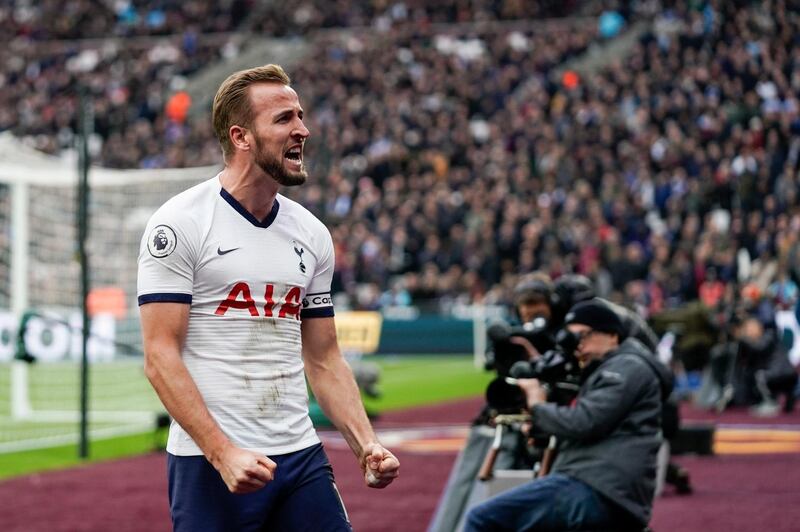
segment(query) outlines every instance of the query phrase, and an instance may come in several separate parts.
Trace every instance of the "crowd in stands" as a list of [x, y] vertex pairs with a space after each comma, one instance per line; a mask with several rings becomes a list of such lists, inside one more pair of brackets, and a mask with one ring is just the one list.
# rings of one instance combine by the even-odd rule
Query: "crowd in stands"
[[44, 1], [14, 0], [0, 4], [0, 32], [10, 40], [19, 39], [36, 42], [52, 40], [99, 39], [114, 37], [158, 36], [179, 34], [188, 31], [201, 34], [246, 30], [254, 33], [278, 36], [303, 35], [320, 28], [373, 27], [385, 28], [409, 20], [421, 25], [443, 23], [447, 24], [482, 21], [533, 19], [597, 12], [603, 1], [578, 2], [574, 0], [543, 0], [532, 2], [517, 0], [452, 0], [433, 2], [422, 0], [393, 1], [389, 0], [300, 0], [289, 5], [283, 2], [248, 0], [224, 0], [215, 2], [164, 0], [124, 0], [114, 1], [92, 0]]
[[311, 120], [320, 142], [312, 161], [333, 161], [322, 185], [299, 193], [332, 224], [339, 249], [340, 288], [359, 287], [354, 300], [370, 308], [392, 300], [417, 303], [429, 299], [448, 306], [455, 299], [502, 301], [519, 273], [542, 268], [555, 277], [571, 270], [597, 279], [600, 293], [635, 305], [647, 316], [701, 297], [710, 308], [746, 297], [796, 293], [798, 243], [798, 97], [800, 93], [798, 17], [781, 2], [742, 6], [714, 2], [663, 11], [631, 54], [610, 67], [570, 85], [549, 75], [549, 69], [588, 41], [580, 31], [545, 37], [546, 47], [533, 36], [531, 53], [515, 51], [516, 33], [484, 40], [486, 55], [473, 58], [442, 54], [442, 39], [398, 36], [397, 45], [386, 49], [353, 39], [293, 73], [313, 112]]
[[[8, 130], [45, 153], [59, 153], [74, 146], [79, 88], [87, 85], [94, 101], [96, 161], [103, 166], [115, 168], [200, 166], [220, 162], [206, 111], [186, 113], [184, 104], [175, 114], [170, 108], [176, 95], [183, 99], [187, 79], [202, 69], [237, 54], [247, 43], [247, 36], [306, 35], [319, 28], [365, 25], [386, 31], [398, 25], [425, 27], [437, 22], [514, 20], [523, 17], [542, 17], [577, 12], [574, 2], [527, 3], [510, 0], [479, 0], [438, 2], [431, 6], [417, 0], [405, 2], [309, 1], [292, 4], [238, 0], [211, 3], [203, 2], [143, 1], [111, 2], [76, 0], [65, 2], [30, 2], [23, 0], [0, 4], [0, 31], [11, 38], [0, 54], [0, 131]], [[590, 2], [596, 11], [602, 3]], [[580, 11], [593, 12], [585, 4]]]
[[0, 50], [0, 61], [3, 65], [0, 81], [0, 130], [10, 130], [41, 151], [55, 154], [75, 146], [80, 87], [84, 87], [92, 95], [95, 132], [92, 145], [98, 147], [97, 161], [100, 165], [114, 168], [191, 166], [216, 163], [219, 159], [208, 120], [171, 119], [164, 111], [170, 95], [184, 88], [187, 77], [232, 51], [232, 41], [196, 40], [187, 35], [152, 44], [110, 41], [99, 47], [68, 47], [58, 52], [29, 48]]
[[301, 35], [318, 28], [371, 27], [384, 30], [394, 26], [410, 23], [421, 28], [431, 24], [450, 24], [499, 21], [532, 20], [585, 13], [596, 13], [603, 3], [595, 1], [588, 2], [549, 0], [530, 2], [515, 0], [452, 0], [441, 2], [431, 2], [424, 0], [409, 0], [397, 2], [382, 0], [367, 2], [355, 0], [343, 0], [331, 1], [318, 0], [306, 2], [300, 2], [296, 9], [287, 10], [282, 6], [274, 5], [260, 13], [252, 22], [254, 29], [262, 33], [277, 35]]
[[486, 34], [407, 31], [394, 33], [392, 48], [373, 38], [337, 37], [319, 44], [328, 52], [312, 64], [295, 69], [294, 82], [311, 109], [310, 120], [316, 135], [309, 158], [326, 181], [298, 191], [302, 201], [331, 222], [338, 253], [337, 288], [351, 293], [358, 305], [374, 307], [382, 303], [376, 297], [392, 277], [403, 276], [393, 283], [402, 292], [402, 285], [417, 305], [427, 300], [445, 303], [448, 297], [477, 298], [500, 278], [495, 232], [503, 203], [511, 202], [510, 211], [517, 222], [528, 216], [523, 197], [513, 195], [506, 185], [511, 167], [521, 167], [522, 148], [516, 155], [508, 149], [503, 110], [515, 92], [534, 76], [546, 77], [555, 66], [585, 50], [597, 28], [581, 30], [573, 25], [557, 24], [524, 31], [514, 29]]
[[236, 30], [246, 18], [256, 2], [252, 0], [225, 0], [214, 2], [195, 0], [125, 0], [115, 1], [93, 0], [15, 0], [0, 4], [0, 32], [10, 40], [19, 39], [35, 42], [54, 40], [101, 39], [112, 37], [127, 37], [169, 35], [189, 31], [198, 33], [227, 32]]
[[[289, 71], [307, 110], [313, 136], [308, 149], [313, 181], [294, 194], [330, 224], [338, 251], [336, 286], [357, 307], [505, 301], [518, 275], [539, 268], [555, 277], [570, 271], [595, 278], [601, 294], [636, 305], [647, 316], [698, 298], [710, 306], [770, 293], [793, 302], [798, 290], [798, 109], [800, 52], [798, 15], [781, 0], [766, 2], [669, 2], [652, 20], [652, 28], [628, 54], [592, 75], [556, 74], [556, 69], [599, 39], [597, 25], [575, 17], [515, 24], [512, 19], [578, 13], [577, 3], [455, 0], [426, 7], [423, 2], [303, 2], [278, 14], [279, 5], [235, 0], [210, 6], [195, 2], [15, 2], [0, 8], [0, 27], [28, 43], [80, 37], [172, 35], [163, 39], [64, 41], [60, 47], [10, 46], [0, 51], [0, 131], [9, 130], [51, 154], [73, 146], [77, 81], [87, 83], [94, 95], [99, 164], [116, 168], [190, 166], [218, 163], [221, 159], [206, 114], [172, 114], [167, 103], [192, 74], [239, 49], [232, 32], [243, 27], [280, 35], [275, 20], [288, 34], [335, 26], [354, 26], [350, 32], [310, 32], [313, 53]], [[474, 22], [512, 20], [493, 26]]]

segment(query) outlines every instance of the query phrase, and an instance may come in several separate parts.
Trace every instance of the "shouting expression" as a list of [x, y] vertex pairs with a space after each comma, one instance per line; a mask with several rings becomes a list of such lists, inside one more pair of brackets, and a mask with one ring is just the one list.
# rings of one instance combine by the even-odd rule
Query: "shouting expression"
[[277, 83], [258, 83], [249, 88], [249, 92], [253, 115], [253, 119], [250, 130], [254, 143], [253, 162], [282, 186], [295, 186], [303, 184], [308, 176], [303, 160], [303, 152], [304, 144], [310, 133], [303, 123], [304, 114], [297, 95], [291, 87]]

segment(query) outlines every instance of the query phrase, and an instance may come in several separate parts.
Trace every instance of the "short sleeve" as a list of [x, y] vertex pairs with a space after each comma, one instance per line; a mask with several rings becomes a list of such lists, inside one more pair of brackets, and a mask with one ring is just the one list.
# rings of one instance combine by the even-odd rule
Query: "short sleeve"
[[332, 239], [327, 229], [323, 227], [324, 231], [319, 248], [316, 268], [308, 286], [301, 313], [301, 318], [334, 317], [334, 312], [331, 291], [331, 287], [334, 270], [335, 258]]
[[139, 305], [154, 302], [173, 302], [191, 304], [192, 298], [197, 246], [191, 220], [175, 215], [168, 215], [165, 204], [150, 220], [144, 233], [140, 246], [138, 264], [137, 292]]

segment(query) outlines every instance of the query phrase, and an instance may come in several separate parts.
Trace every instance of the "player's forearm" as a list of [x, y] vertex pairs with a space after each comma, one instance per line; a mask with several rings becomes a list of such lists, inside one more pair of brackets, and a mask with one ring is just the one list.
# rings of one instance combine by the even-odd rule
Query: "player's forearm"
[[339, 354], [331, 357], [323, 364], [319, 363], [307, 365], [306, 370], [310, 385], [317, 401], [324, 412], [347, 441], [349, 445], [358, 458], [362, 458], [364, 448], [368, 443], [376, 441], [376, 436], [366, 415], [358, 388], [350, 368]]
[[215, 464], [223, 450], [231, 444], [209, 412], [195, 383], [179, 356], [175, 353], [167, 354], [160, 350], [154, 349], [147, 352], [145, 356], [145, 372], [147, 377], [170, 415], [191, 437], [211, 463]]

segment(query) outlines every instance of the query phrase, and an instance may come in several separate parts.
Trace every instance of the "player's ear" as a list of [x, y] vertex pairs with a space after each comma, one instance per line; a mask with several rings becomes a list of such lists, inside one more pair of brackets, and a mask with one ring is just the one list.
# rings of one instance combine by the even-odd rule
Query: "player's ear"
[[238, 125], [232, 125], [229, 129], [229, 136], [232, 144], [235, 149], [239, 149], [245, 151], [249, 151], [250, 147], [250, 142], [248, 138], [248, 129]]

